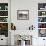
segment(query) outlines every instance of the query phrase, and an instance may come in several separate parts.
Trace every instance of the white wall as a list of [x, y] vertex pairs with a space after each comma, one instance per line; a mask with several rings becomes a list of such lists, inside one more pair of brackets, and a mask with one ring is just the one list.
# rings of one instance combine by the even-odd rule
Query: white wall
[[[38, 27], [38, 20], [37, 20], [38, 18], [37, 17], [38, 17], [38, 3], [46, 3], [46, 0], [11, 0], [11, 22], [14, 23], [15, 26], [16, 26], [17, 29], [16, 32], [17, 30], [25, 30], [28, 29], [29, 26], [31, 26], [33, 24], [35, 26], [35, 32], [37, 33], [34, 36], [38, 35], [38, 30], [37, 30], [37, 27]], [[17, 10], [29, 10], [29, 20], [17, 20]], [[35, 38], [33, 38], [33, 44], [34, 46], [38, 46], [38, 42], [41, 43], [43, 42], [41, 39], [43, 38], [38, 38], [37, 40]], [[18, 31], [18, 32], [20, 32]], [[33, 34], [34, 34], [34, 33]], [[37, 38], [37, 37], [36, 37]], [[40, 40], [41, 40], [41, 41]], [[40, 45], [39, 46], [40, 46]]]
[[[30, 28], [28, 27], [32, 25], [32, 24], [36, 26], [35, 23], [37, 23], [37, 2], [30, 0], [12, 0], [11, 3], [11, 13], [12, 17], [11, 18], [12, 22], [16, 25], [17, 30], [20, 30], [18, 29], [23, 30], [21, 29], [26, 30], [28, 28]], [[17, 10], [29, 10], [29, 20], [17, 20]], [[33, 2], [33, 3], [32, 4], [32, 2]]]
[[[44, 3], [46, 2], [46, 0], [11, 0], [11, 22], [14, 23], [18, 31], [20, 29], [21, 30], [25, 30], [29, 28], [29, 26], [34, 25], [35, 27], [36, 30], [37, 28], [38, 24], [37, 26], [38, 20], [37, 21], [38, 9], [38, 3], [41, 3], [39, 2]], [[17, 20], [17, 10], [29, 10], [29, 20]]]

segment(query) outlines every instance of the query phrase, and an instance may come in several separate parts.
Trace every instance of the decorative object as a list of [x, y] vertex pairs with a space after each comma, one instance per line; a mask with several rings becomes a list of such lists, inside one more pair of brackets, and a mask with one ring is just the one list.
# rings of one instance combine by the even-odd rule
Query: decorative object
[[5, 35], [5, 37], [8, 37], [8, 23], [0, 23], [0, 35]]
[[0, 11], [0, 16], [8, 16], [8, 11]]
[[46, 28], [46, 23], [41, 23], [43, 24], [39, 23], [38, 24], [38, 28]]
[[18, 46], [28, 46], [32, 45], [32, 36], [30, 35], [22, 35], [16, 34], [15, 37], [15, 45]]
[[35, 27], [32, 25], [30, 27], [29, 25], [29, 30], [34, 30]]
[[17, 10], [17, 20], [29, 20], [29, 10]]
[[8, 6], [5, 6], [5, 10], [8, 10]]
[[46, 3], [38, 3], [38, 10], [46, 10]]
[[39, 36], [40, 37], [46, 37], [46, 3], [38, 3], [38, 30], [39, 34], [38, 32]]
[[42, 37], [46, 37], [46, 29], [39, 29], [39, 36]]
[[46, 17], [38, 17], [38, 22], [46, 22]]
[[42, 12], [42, 15], [45, 15], [45, 12]]
[[16, 25], [15, 27], [13, 23], [11, 23], [11, 30], [16, 30]]
[[0, 22], [8, 22], [8, 17], [0, 17]]
[[1, 11], [1, 7], [0, 5], [0, 9]]
[[[29, 35], [19, 35], [22, 40], [25, 41], [25, 43], [26, 45], [32, 45], [32, 36]], [[26, 43], [27, 43], [27, 44]]]
[[[8, 23], [10, 22], [6, 21], [10, 19], [8, 15], [9, 13], [8, 14], [9, 10], [4, 10], [6, 9], [5, 8], [7, 9], [8, 8], [8, 4], [9, 3], [3, 3], [5, 2], [1, 3], [0, 4], [0, 35], [3, 35], [1, 37], [3, 36], [8, 37], [8, 36], [9, 24]], [[3, 40], [2, 38], [0, 39]], [[6, 40], [5, 37], [4, 39]], [[5, 6], [6, 6], [7, 6], [6, 8]]]

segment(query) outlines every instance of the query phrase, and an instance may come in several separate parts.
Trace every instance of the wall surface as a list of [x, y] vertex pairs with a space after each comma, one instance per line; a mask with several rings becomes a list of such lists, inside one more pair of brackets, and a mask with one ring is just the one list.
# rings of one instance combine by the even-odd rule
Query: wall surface
[[[33, 40], [32, 38], [33, 44], [33, 46], [40, 46], [44, 46], [43, 39], [44, 38], [38, 38], [38, 30], [37, 31], [38, 23], [38, 17], [37, 19], [38, 15], [38, 3], [46, 3], [46, 0], [11, 0], [11, 22], [15, 24], [13, 25], [15, 25], [17, 30], [16, 31], [18, 30], [19, 33], [19, 30], [24, 30], [22, 31], [30, 29], [29, 28], [29, 26], [34, 25], [35, 26], [35, 30], [36, 34], [35, 33]], [[17, 10], [29, 10], [29, 20], [17, 20]], [[36, 35], [37, 37], [35, 37]], [[25, 33], [26, 33], [26, 32], [25, 31]], [[34, 34], [34, 33], [33, 32], [33, 34]], [[39, 43], [39, 44], [38, 45], [38, 43]], [[41, 45], [41, 44], [42, 44], [43, 45]]]
[[[37, 16], [38, 14], [38, 3], [43, 2], [45, 2], [46, 0], [11, 0], [11, 14], [12, 18], [11, 16], [11, 22], [15, 24], [17, 30], [25, 30], [29, 29], [29, 26], [34, 25], [36, 30], [38, 26], [37, 24], [38, 22]], [[17, 10], [29, 10], [29, 20], [17, 20]]]
[[[11, 1], [11, 11], [12, 9], [11, 13], [12, 17], [11, 18], [12, 21], [10, 22], [12, 22], [16, 25], [16, 29], [19, 30], [25, 30], [29, 29], [29, 26], [34, 25], [35, 25], [35, 28], [37, 24], [34, 23], [37, 23], [37, 2], [30, 0], [13, 0], [15, 1]], [[29, 20], [17, 20], [17, 10], [29, 10]], [[33, 2], [33, 3], [32, 4], [32, 2]]]

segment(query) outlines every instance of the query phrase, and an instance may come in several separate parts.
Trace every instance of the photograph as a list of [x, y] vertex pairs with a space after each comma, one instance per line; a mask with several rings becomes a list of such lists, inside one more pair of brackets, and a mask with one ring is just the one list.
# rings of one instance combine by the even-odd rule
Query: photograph
[[29, 10], [17, 10], [17, 20], [29, 20]]

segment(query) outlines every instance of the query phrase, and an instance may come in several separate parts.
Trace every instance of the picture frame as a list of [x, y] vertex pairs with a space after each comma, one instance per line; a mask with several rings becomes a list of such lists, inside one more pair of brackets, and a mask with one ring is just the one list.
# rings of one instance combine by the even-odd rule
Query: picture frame
[[17, 20], [29, 20], [29, 10], [17, 10]]

